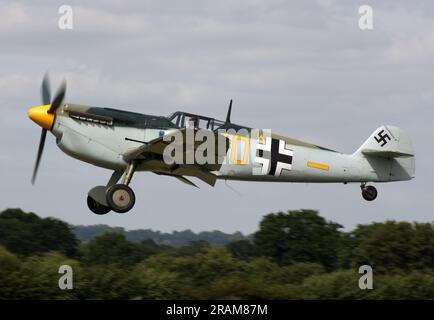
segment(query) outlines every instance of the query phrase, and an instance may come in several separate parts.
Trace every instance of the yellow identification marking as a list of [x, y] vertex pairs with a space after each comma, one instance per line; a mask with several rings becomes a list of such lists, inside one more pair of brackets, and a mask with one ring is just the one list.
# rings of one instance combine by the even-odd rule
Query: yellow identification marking
[[308, 161], [307, 164], [308, 167], [314, 168], [322, 170], [329, 171], [329, 166], [327, 165], [311, 162]]
[[[233, 164], [242, 165], [246, 165], [248, 162], [249, 144], [250, 140], [248, 137], [240, 136], [234, 136], [233, 135], [232, 140], [231, 149], [232, 147], [231, 154], [231, 163]], [[242, 147], [243, 145], [244, 143], [244, 149], [243, 158], [241, 159], [236, 159], [236, 156], [238, 147]], [[239, 141], [239, 143], [236, 142]]]

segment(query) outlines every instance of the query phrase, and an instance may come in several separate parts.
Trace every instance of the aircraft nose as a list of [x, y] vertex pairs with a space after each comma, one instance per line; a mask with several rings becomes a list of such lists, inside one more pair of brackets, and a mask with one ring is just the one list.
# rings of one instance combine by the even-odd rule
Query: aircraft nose
[[52, 128], [54, 121], [54, 114], [50, 113], [49, 115], [48, 110], [50, 109], [50, 105], [45, 105], [41, 106], [35, 107], [29, 109], [28, 111], [28, 115], [30, 119], [43, 128], [49, 130]]

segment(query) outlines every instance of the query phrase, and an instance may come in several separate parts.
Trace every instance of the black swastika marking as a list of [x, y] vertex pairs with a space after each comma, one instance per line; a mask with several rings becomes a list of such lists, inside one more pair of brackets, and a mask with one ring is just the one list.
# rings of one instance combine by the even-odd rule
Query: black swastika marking
[[377, 143], [381, 143], [381, 145], [379, 146], [383, 147], [387, 144], [388, 140], [391, 140], [390, 136], [386, 133], [384, 133], [384, 129], [383, 128], [375, 137], [375, 141], [376, 139]]

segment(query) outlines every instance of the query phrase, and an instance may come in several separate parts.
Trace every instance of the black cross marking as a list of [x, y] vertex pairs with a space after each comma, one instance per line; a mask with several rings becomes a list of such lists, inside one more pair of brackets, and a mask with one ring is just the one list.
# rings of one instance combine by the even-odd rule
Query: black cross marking
[[376, 137], [375, 135], [375, 141], [376, 139], [377, 143], [381, 143], [380, 147], [384, 147], [384, 145], [386, 145], [388, 141], [385, 139], [391, 140], [390, 136], [386, 133], [384, 135], [384, 129], [380, 131]]
[[[277, 139], [272, 139], [271, 145], [270, 164], [270, 169], [268, 175], [275, 175], [278, 162], [289, 164], [292, 164], [292, 156], [287, 155], [279, 153], [279, 145], [280, 141]], [[258, 150], [258, 153], [259, 157], [263, 158], [264, 156], [264, 150]]]

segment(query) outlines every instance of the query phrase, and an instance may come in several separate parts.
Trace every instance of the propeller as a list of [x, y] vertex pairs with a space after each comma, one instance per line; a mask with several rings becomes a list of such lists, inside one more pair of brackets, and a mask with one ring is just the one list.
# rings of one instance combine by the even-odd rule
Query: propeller
[[43, 151], [46, 138], [47, 130], [43, 128], [41, 132], [41, 134], [39, 146], [37, 154], [36, 162], [34, 168], [32, 177], [31, 182], [33, 186], [35, 183], [36, 178], [39, 165]]
[[[41, 93], [43, 105], [50, 105], [50, 106], [47, 112], [49, 114], [54, 114], [56, 111], [62, 104], [66, 91], [66, 84], [65, 80], [63, 80], [54, 98], [50, 104], [51, 98], [51, 93], [48, 72], [44, 76], [41, 87]], [[35, 183], [37, 174], [40, 162], [43, 152], [47, 133], [47, 129], [42, 128], [38, 150], [35, 164], [33, 172], [31, 182], [33, 186]]]
[[44, 76], [41, 88], [41, 92], [43, 104], [46, 105], [50, 104], [51, 96], [51, 91], [50, 89], [49, 76], [47, 72]]
[[48, 111], [49, 115], [51, 113], [54, 113], [61, 105], [63, 101], [66, 91], [66, 84], [65, 80], [63, 80], [57, 92], [56, 93], [55, 97], [52, 102], [51, 105], [50, 109]]

